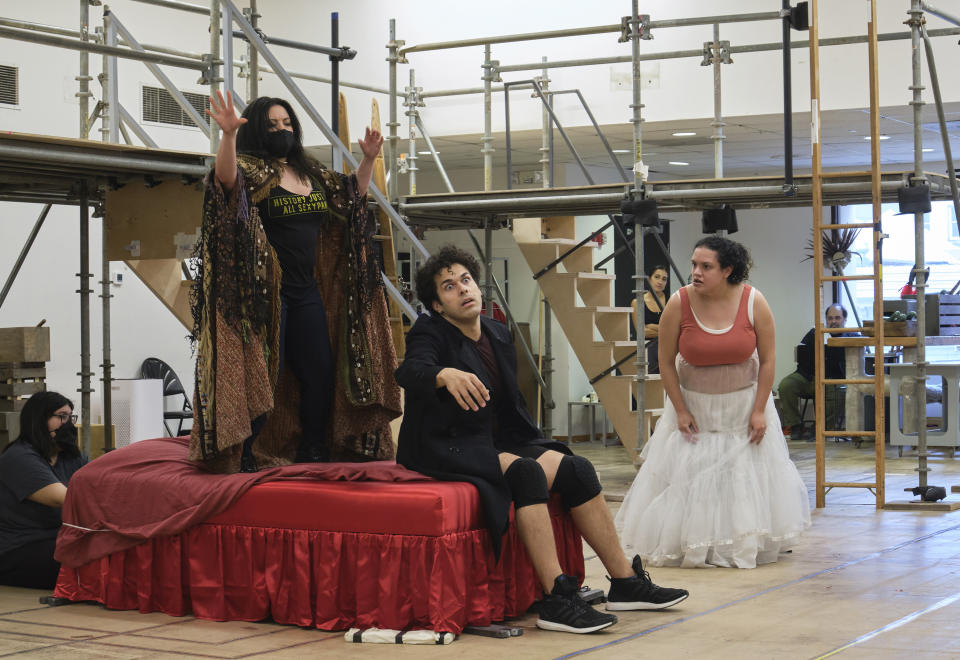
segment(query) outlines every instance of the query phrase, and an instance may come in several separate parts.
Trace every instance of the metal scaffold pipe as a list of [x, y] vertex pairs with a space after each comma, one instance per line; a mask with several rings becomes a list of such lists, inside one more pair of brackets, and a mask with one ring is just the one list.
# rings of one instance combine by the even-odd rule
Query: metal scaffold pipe
[[[218, 68], [214, 62], [220, 54], [220, 46], [221, 12], [218, 0], [209, 0], [209, 16], [210, 54], [211, 64], [208, 74], [209, 94], [211, 98], [216, 98], [220, 81]], [[211, 115], [208, 119], [208, 130], [207, 135], [209, 137], [210, 153], [217, 153], [220, 141], [220, 135], [219, 126]]]
[[407, 91], [405, 105], [407, 108], [406, 114], [408, 118], [408, 146], [407, 163], [409, 187], [409, 195], [416, 195], [416, 174], [418, 170], [416, 163], [418, 159], [417, 155], [416, 136], [416, 126], [417, 104], [415, 80], [415, 71], [411, 68], [409, 72], [409, 85], [406, 90]]
[[[87, 51], [81, 50], [79, 54], [79, 70], [77, 78], [79, 90], [76, 94], [79, 100], [79, 137], [85, 140], [89, 135], [89, 100], [92, 95], [89, 89], [89, 82], [92, 78], [89, 74], [89, 55]], [[80, 40], [84, 43], [89, 42], [89, 4], [87, 0], [80, 0]]]
[[483, 80], [484, 84], [484, 134], [482, 138], [482, 147], [481, 152], [483, 156], [484, 168], [484, 190], [492, 190], [493, 154], [494, 150], [492, 146], [493, 139], [492, 134], [492, 81], [495, 76], [493, 63], [491, 57], [491, 49], [488, 43], [484, 48]]
[[[251, 102], [260, 96], [259, 89], [259, 76], [260, 72], [259, 55], [255, 47], [248, 42], [247, 49], [249, 67], [247, 83], [247, 101]], [[258, 11], [257, 4], [257, 0], [249, 0], [249, 6], [246, 12], [247, 17], [252, 27], [256, 30], [261, 16]]]
[[8, 158], [50, 163], [51, 162], [88, 167], [100, 167], [132, 172], [147, 172], [182, 175], [201, 178], [207, 174], [209, 170], [206, 166], [164, 161], [145, 157], [141, 158], [122, 157], [62, 150], [57, 148], [51, 149], [46, 147], [24, 146], [0, 143], [0, 155]]
[[[549, 301], [543, 296], [543, 312], [539, 331], [543, 338], [541, 392], [544, 402], [542, 409], [542, 431], [547, 439], [553, 436], [553, 412], [555, 405], [552, 396], [552, 366], [553, 360], [552, 347], [552, 311]], [[548, 110], [553, 97], [544, 97], [541, 93], [542, 107], [542, 131], [541, 150], [543, 154], [542, 163], [542, 187], [551, 189], [555, 183], [554, 170], [554, 148], [552, 124]], [[544, 67], [541, 71], [541, 82], [545, 88], [549, 87], [549, 79], [548, 70]], [[546, 64], [547, 58], [542, 56], [542, 61]], [[568, 418], [567, 422], [569, 430], [570, 421]], [[538, 284], [538, 293], [542, 294]], [[540, 374], [540, 368], [534, 371]], [[510, 95], [505, 92], [505, 99]]]
[[960, 25], [960, 18], [955, 17], [952, 15], [931, 6], [924, 2], [920, 2], [920, 7], [926, 12], [956, 25]]
[[[550, 83], [548, 71], [545, 67], [541, 72], [540, 82], [542, 105], [541, 115], [542, 131], [540, 152], [541, 174], [544, 187], [553, 187], [553, 180], [552, 140], [553, 134], [550, 111], [554, 96], [545, 94], [549, 88]], [[542, 61], [546, 64], [547, 58], [543, 56]], [[511, 170], [508, 165], [508, 176]], [[505, 101], [509, 95], [505, 94]], [[512, 182], [508, 182], [509, 189]]]
[[723, 178], [723, 141], [725, 137], [723, 133], [724, 124], [722, 117], [722, 103], [721, 70], [722, 65], [721, 52], [721, 46], [719, 36], [719, 24], [713, 24], [713, 42], [712, 46], [714, 95], [714, 120], [712, 124], [716, 132], [711, 137], [714, 142], [714, 178]]
[[0, 294], [0, 306], [1, 308], [38, 234], [44, 223], [52, 205], [48, 203], [44, 206], [31, 231], [20, 253], [9, 274]]
[[945, 159], [947, 164], [948, 180], [950, 186], [952, 199], [954, 206], [954, 212], [958, 230], [960, 233], [960, 192], [958, 186], [949, 135], [946, 122], [939, 82], [932, 45], [926, 30], [925, 26], [921, 25], [921, 34], [923, 38], [932, 87], [937, 113]]
[[[622, 23], [614, 24], [526, 33], [422, 44], [402, 49], [399, 54], [403, 56], [409, 53], [505, 43], [613, 33], [621, 32], [623, 28]], [[778, 20], [780, 16], [779, 12], [762, 12], [760, 13], [738, 14], [653, 21], [646, 22], [645, 27], [650, 30], [661, 28], [683, 27], [703, 25], [770, 20]]]
[[454, 192], [454, 188], [450, 179], [440, 159], [439, 154], [434, 145], [426, 129], [419, 112], [417, 112], [415, 117], [416, 121], [416, 125], [434, 160], [445, 186], [449, 192]]
[[732, 23], [751, 22], [780, 19], [780, 12], [766, 12], [697, 17], [651, 21], [646, 22], [647, 29], [651, 30], [662, 28], [683, 27], [709, 25], [725, 23]]
[[[918, 330], [917, 334], [916, 381], [920, 393], [916, 398], [917, 422], [918, 486], [927, 487], [927, 470], [926, 393], [927, 366], [925, 350], [926, 307], [925, 302], [926, 284], [923, 212], [914, 212], [915, 243], [915, 261], [914, 270], [916, 285], [916, 309]], [[922, 141], [922, 107], [924, 103], [922, 96], [921, 35], [920, 28], [924, 19], [919, 0], [911, 0], [908, 23], [911, 29], [912, 98], [910, 104], [913, 110], [914, 148], [914, 171], [910, 185], [925, 185], [927, 180], [923, 170]]]
[[[630, 63], [635, 59], [631, 56], [610, 56], [608, 57], [575, 59], [571, 60], [555, 60], [548, 63], [546, 68], [562, 68], [623, 63]], [[671, 59], [696, 58], [703, 57], [703, 49], [681, 50], [639, 54], [636, 58], [641, 61], [655, 61]], [[783, 50], [783, 42], [768, 42], [764, 43], [729, 47], [729, 54], [740, 54]], [[820, 39], [820, 47], [849, 45], [867, 43], [867, 36], [848, 36]], [[503, 65], [498, 70], [502, 73], [543, 69], [542, 63], [531, 63]], [[897, 32], [878, 35], [878, 41], [910, 40], [910, 32]], [[960, 35], [960, 28], [944, 28], [929, 31], [930, 36], [935, 37]], [[809, 40], [791, 41], [790, 49], [809, 49]], [[445, 95], [477, 93], [473, 90], [452, 90]], [[443, 95], [436, 92], [427, 92], [427, 96]]]
[[399, 142], [397, 114], [398, 110], [397, 85], [398, 42], [396, 40], [396, 19], [390, 19], [389, 26], [388, 60], [389, 68], [389, 120], [388, 124], [389, 134], [387, 142], [386, 164], [389, 176], [388, 187], [388, 195], [391, 202], [395, 202], [399, 198], [398, 189], [397, 162], [399, 155]]
[[174, 0], [135, 0], [133, 1], [156, 6], [180, 10], [209, 16], [210, 8], [202, 6]]
[[[42, 33], [64, 36], [84, 40], [85, 28], [79, 31], [41, 24], [0, 17], [0, 26], [4, 26], [34, 31]], [[202, 61], [203, 56], [198, 54], [152, 44], [142, 44], [143, 50], [167, 54]], [[83, 4], [81, 8], [81, 19], [82, 25], [87, 25], [84, 21], [89, 19], [89, 0], [86, 0], [86, 19], [83, 16]], [[121, 37], [120, 44], [129, 45]]]
[[[624, 199], [624, 194], [619, 192], [543, 196], [522, 196], [487, 199], [458, 200], [435, 202], [406, 202], [400, 204], [400, 210], [406, 213], [436, 211], [459, 211], [510, 215], [512, 211], [521, 212], [530, 209], [550, 208], [558, 211], [578, 205], [608, 205], [611, 209], [617, 207], [620, 201]], [[761, 185], [677, 190], [648, 190], [645, 197], [664, 201], [709, 200], [778, 195], [782, 193], [782, 185]], [[869, 182], [827, 182], [822, 185], [823, 193], [835, 195], [870, 192]], [[898, 181], [886, 181], [881, 184], [884, 192], [895, 192], [902, 184]], [[799, 195], [811, 194], [812, 184], [799, 184], [797, 190]]]
[[402, 48], [398, 54], [402, 57], [410, 53], [451, 49], [476, 46], [488, 46], [495, 44], [547, 39], [620, 32], [621, 28], [620, 24], [598, 26], [508, 35], [441, 42], [423, 44]]
[[80, 309], [80, 348], [81, 368], [78, 374], [82, 380], [79, 390], [81, 397], [81, 423], [84, 451], [89, 456], [91, 447], [90, 424], [90, 399], [91, 389], [90, 352], [90, 283], [90, 263], [89, 207], [88, 184], [86, 180], [81, 180], [80, 187], [79, 270], [77, 275], [79, 279]]
[[[642, 162], [642, 100], [641, 96], [642, 80], [640, 51], [641, 23], [639, 13], [638, 0], [631, 0], [630, 35], [632, 58], [632, 113], [631, 122], [633, 126], [634, 184], [631, 196], [642, 196], [644, 190], [645, 174]], [[645, 386], [647, 377], [647, 364], [644, 333], [642, 327], [638, 326], [636, 340], [636, 385], [635, 396], [637, 411], [637, 443], [635, 448], [638, 456], [645, 443], [647, 431], [645, 414], [646, 408]], [[644, 310], [644, 227], [635, 223], [634, 230], [635, 241], [634, 252], [635, 259], [634, 288], [636, 310]]]
[[[353, 89], [357, 89], [387, 95], [390, 93], [388, 89], [381, 88], [370, 85], [348, 82], [340, 79], [339, 86]], [[298, 72], [287, 70], [287, 74], [292, 78], [307, 80], [329, 84], [333, 82], [331, 78], [322, 76]], [[260, 72], [265, 73], [276, 74], [273, 70], [268, 67], [259, 67]], [[251, 96], [251, 100], [257, 96]], [[256, 95], [259, 96], [259, 91]]]
[[177, 57], [160, 53], [137, 52], [120, 46], [112, 47], [82, 40], [78, 40], [8, 27], [0, 26], [0, 38], [5, 38], [75, 50], [103, 55], [113, 55], [121, 58], [161, 64], [195, 70], [203, 70], [207, 68], [205, 63], [183, 57]]

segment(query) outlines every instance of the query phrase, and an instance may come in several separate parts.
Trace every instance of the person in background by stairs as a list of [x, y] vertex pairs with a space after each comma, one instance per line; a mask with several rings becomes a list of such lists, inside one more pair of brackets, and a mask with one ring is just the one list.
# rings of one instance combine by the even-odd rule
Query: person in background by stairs
[[747, 568], [778, 560], [778, 554], [789, 549], [810, 522], [808, 492], [790, 457], [770, 394], [775, 370], [775, 331], [773, 315], [764, 297], [746, 282], [752, 261], [743, 245], [716, 235], [698, 240], [692, 255], [692, 284], [680, 288], [668, 301], [659, 326], [661, 378], [667, 398], [663, 415], [640, 456], [644, 461], [615, 519], [626, 550], [636, 552], [649, 564], [689, 567], [717, 566]]
[[[654, 374], [659, 373], [658, 346], [659, 346], [658, 338], [660, 318], [667, 301], [666, 292], [669, 277], [667, 267], [663, 265], [656, 265], [649, 269], [647, 277], [648, 289], [644, 294], [643, 326], [646, 343], [648, 368], [647, 373]], [[635, 329], [640, 329], [640, 325], [636, 299], [635, 297], [631, 303]]]
[[504, 325], [480, 314], [482, 299], [477, 279], [480, 269], [475, 258], [454, 246], [446, 246], [425, 262], [416, 275], [417, 296], [429, 313], [420, 316], [407, 335], [405, 359], [396, 372], [397, 382], [406, 390], [405, 412], [399, 434], [397, 461], [406, 467], [441, 480], [469, 482], [477, 486], [495, 552], [499, 555], [502, 534], [507, 530], [511, 500], [516, 510], [517, 530], [545, 592], [537, 627], [575, 633], [590, 633], [617, 623], [617, 616], [596, 611], [580, 598], [576, 577], [562, 574], [547, 506], [550, 492], [558, 492], [584, 538], [598, 555], [612, 578], [607, 610], [660, 610], [676, 604], [688, 597], [688, 591], [658, 587], [651, 580], [637, 556], [632, 562], [623, 554], [595, 470], [588, 460], [574, 455], [565, 445], [545, 439], [528, 413], [517, 383], [517, 358], [509, 330]]
[[[793, 437], [794, 428], [802, 423], [799, 400], [801, 396], [812, 397], [814, 393], [814, 376], [815, 358], [814, 343], [815, 331], [812, 327], [797, 346], [797, 369], [779, 382], [778, 389], [781, 411], [782, 432], [786, 438], [799, 439], [800, 433]], [[841, 347], [824, 346], [824, 374], [827, 379], [845, 379], [845, 349]], [[836, 429], [837, 416], [843, 411], [843, 402], [837, 385], [827, 385], [825, 393], [826, 429]], [[843, 328], [849, 312], [839, 303], [834, 303], [825, 310], [826, 324], [828, 328]], [[859, 332], [830, 335], [836, 337], [859, 336]]]

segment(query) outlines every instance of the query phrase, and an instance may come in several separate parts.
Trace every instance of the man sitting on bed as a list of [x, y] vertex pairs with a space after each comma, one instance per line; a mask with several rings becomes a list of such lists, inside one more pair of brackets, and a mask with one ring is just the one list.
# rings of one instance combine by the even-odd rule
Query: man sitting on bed
[[446, 246], [425, 262], [416, 275], [417, 296], [431, 314], [420, 316], [407, 335], [405, 360], [396, 372], [396, 380], [405, 390], [405, 412], [399, 435], [397, 461], [407, 467], [441, 480], [472, 482], [478, 489], [495, 552], [499, 555], [502, 534], [507, 530], [510, 502], [515, 505], [517, 530], [545, 592], [537, 627], [584, 634], [614, 625], [617, 616], [596, 611], [579, 597], [577, 578], [561, 574], [547, 503], [550, 492], [559, 492], [577, 527], [609, 572], [612, 580], [606, 610], [660, 610], [676, 604], [688, 597], [688, 591], [655, 586], [637, 556], [630, 562], [622, 551], [592, 463], [573, 454], [565, 445], [545, 440], [528, 414], [517, 384], [517, 358], [509, 331], [503, 324], [481, 315], [482, 299], [477, 283], [479, 265], [472, 256], [453, 246]]

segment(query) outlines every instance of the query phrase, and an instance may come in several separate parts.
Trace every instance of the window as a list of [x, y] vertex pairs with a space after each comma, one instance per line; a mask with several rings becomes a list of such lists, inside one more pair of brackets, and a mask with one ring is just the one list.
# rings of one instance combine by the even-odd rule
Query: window
[[14, 66], [0, 65], [0, 104], [15, 105], [19, 105], [18, 82], [18, 68]]
[[[144, 121], [183, 126], [195, 127], [194, 123], [176, 102], [173, 97], [165, 88], [142, 86], [142, 117]], [[205, 110], [209, 108], [209, 99], [207, 95], [187, 92], [182, 93], [189, 103], [202, 117], [206, 117]]]
[[[960, 278], [960, 245], [952, 201], [934, 201], [930, 213], [924, 217], [924, 260], [929, 272], [927, 291], [933, 293], [953, 288]], [[883, 299], [896, 299], [900, 297], [900, 290], [908, 281], [915, 259], [914, 214], [898, 215], [898, 204], [882, 204], [881, 217], [883, 232], [890, 236], [882, 243], [883, 269]], [[861, 229], [851, 249], [854, 255], [844, 274], [868, 274], [872, 272], [872, 230]], [[873, 286], [871, 281], [854, 281], [847, 284], [861, 318], [873, 319]], [[841, 222], [872, 222], [872, 205], [867, 204], [840, 207]], [[842, 292], [841, 299], [848, 303], [847, 295]]]

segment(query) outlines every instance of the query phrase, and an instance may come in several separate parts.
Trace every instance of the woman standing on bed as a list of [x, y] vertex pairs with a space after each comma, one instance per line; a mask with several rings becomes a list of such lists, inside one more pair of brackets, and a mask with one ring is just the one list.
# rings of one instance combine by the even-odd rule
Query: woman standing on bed
[[368, 130], [359, 143], [364, 156], [355, 175], [345, 176], [328, 170], [304, 151], [300, 124], [290, 104], [281, 98], [258, 97], [237, 118], [231, 98], [218, 95], [209, 112], [223, 131], [213, 174], [207, 178], [202, 231], [195, 255], [200, 263], [191, 298], [197, 351], [195, 417], [191, 441], [191, 458], [206, 460], [219, 472], [249, 471], [293, 461], [392, 459], [393, 447], [388, 421], [400, 414], [399, 390], [391, 376], [396, 362], [374, 241], [375, 221], [365, 204], [374, 161], [383, 142], [380, 133]]
[[54, 392], [38, 392], [27, 401], [20, 414], [20, 435], [0, 453], [0, 584], [33, 588], [52, 589], [55, 585], [60, 566], [54, 559], [56, 540], [61, 524], [60, 512], [71, 476], [87, 462], [77, 447], [73, 405], [66, 397]]
[[710, 235], [697, 242], [692, 257], [692, 284], [681, 288], [669, 299], [659, 323], [659, 352], [662, 383], [668, 397], [662, 417], [641, 455], [645, 460], [615, 519], [623, 545], [654, 566], [717, 566], [747, 568], [777, 560], [778, 553], [788, 549], [810, 522], [808, 493], [789, 455], [770, 394], [775, 370], [774, 318], [764, 297], [746, 282], [751, 264], [747, 250], [737, 242]]

